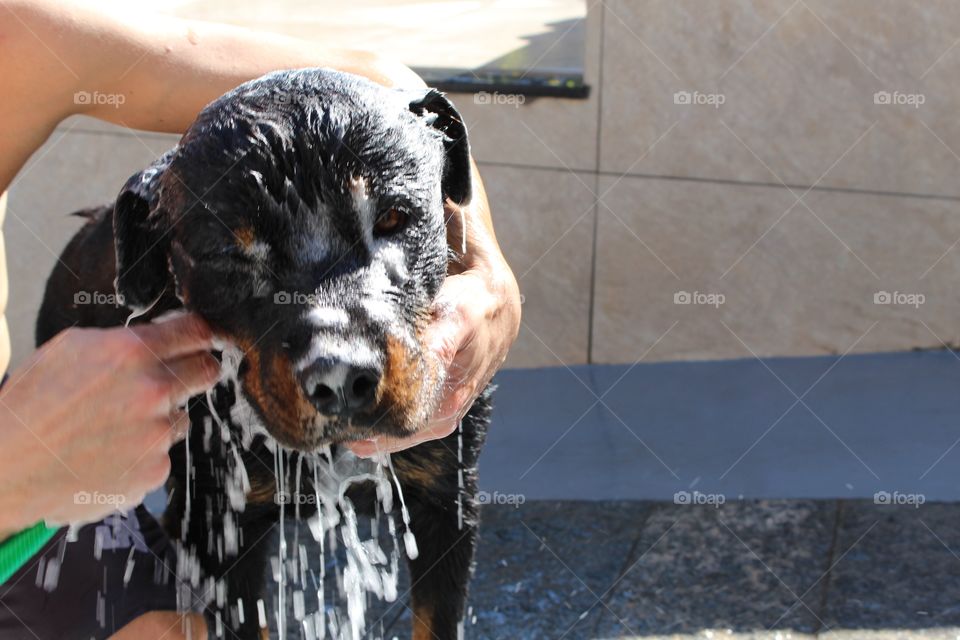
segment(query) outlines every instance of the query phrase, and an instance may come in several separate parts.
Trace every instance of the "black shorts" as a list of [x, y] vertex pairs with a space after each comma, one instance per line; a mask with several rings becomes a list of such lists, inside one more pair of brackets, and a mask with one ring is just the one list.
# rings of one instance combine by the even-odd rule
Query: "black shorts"
[[100, 522], [80, 527], [74, 541], [67, 541], [67, 528], [61, 529], [39, 552], [0, 587], [0, 638], [35, 640], [106, 638], [140, 615], [151, 610], [177, 610], [176, 561], [175, 549], [158, 523], [144, 506], [125, 513], [112, 515]]

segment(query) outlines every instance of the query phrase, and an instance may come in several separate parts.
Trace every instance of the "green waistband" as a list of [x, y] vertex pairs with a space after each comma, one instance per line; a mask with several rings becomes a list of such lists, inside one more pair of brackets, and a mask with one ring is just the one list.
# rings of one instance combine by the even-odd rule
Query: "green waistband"
[[41, 522], [18, 533], [0, 543], [0, 584], [4, 583], [36, 554], [53, 536], [59, 530], [55, 528], [49, 528]]

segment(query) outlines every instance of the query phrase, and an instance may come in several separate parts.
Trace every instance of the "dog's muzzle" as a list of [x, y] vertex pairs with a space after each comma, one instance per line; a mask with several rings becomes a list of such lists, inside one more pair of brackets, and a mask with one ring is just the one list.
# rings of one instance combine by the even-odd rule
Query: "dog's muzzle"
[[382, 362], [376, 351], [364, 340], [356, 338], [350, 340], [320, 336], [315, 338], [309, 353], [298, 364], [298, 379], [306, 397], [318, 412], [332, 417], [349, 418], [369, 411], [374, 407], [383, 374]]

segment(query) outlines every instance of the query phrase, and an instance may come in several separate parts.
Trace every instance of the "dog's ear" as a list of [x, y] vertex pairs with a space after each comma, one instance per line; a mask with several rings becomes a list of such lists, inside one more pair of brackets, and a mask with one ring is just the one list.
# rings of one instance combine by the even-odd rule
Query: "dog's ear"
[[469, 146], [466, 127], [461, 116], [452, 103], [444, 94], [434, 89], [430, 89], [410, 102], [410, 109], [416, 114], [424, 117], [427, 124], [443, 133], [446, 159], [442, 180], [442, 188], [444, 195], [459, 204], [468, 204], [472, 194], [472, 184]]
[[116, 256], [116, 274], [115, 287], [119, 298], [124, 305], [136, 310], [146, 309], [161, 296], [170, 279], [167, 254], [169, 242], [158, 223], [156, 207], [159, 196], [159, 186], [160, 178], [169, 165], [175, 150], [171, 150], [149, 167], [129, 178], [117, 198], [114, 208], [113, 222]]

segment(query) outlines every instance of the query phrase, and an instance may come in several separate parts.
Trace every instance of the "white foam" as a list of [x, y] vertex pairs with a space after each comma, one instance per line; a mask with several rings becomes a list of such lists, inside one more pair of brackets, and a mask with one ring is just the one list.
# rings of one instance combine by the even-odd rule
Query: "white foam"
[[[207, 503], [208, 547], [205, 552], [233, 558], [243, 551], [237, 515], [246, 509], [246, 497], [252, 487], [240, 452], [250, 448], [255, 439], [273, 452], [276, 495], [294, 498], [293, 514], [299, 521], [302, 472], [312, 481], [316, 513], [307, 520], [308, 529], [319, 546], [319, 558], [315, 558], [320, 576], [310, 570], [307, 549], [295, 536], [290, 547], [283, 518], [289, 514], [285, 499], [280, 500], [280, 541], [277, 555], [272, 560], [277, 592], [275, 617], [278, 637], [285, 637], [288, 601], [305, 637], [359, 640], [367, 632], [367, 604], [371, 597], [393, 602], [397, 598], [401, 542], [394, 518], [394, 486], [399, 495], [403, 525], [402, 546], [410, 559], [418, 556], [417, 542], [410, 528], [410, 516], [388, 455], [374, 460], [359, 458], [343, 446], [334, 451], [327, 445], [310, 454], [287, 450], [273, 439], [244, 395], [237, 372], [244, 354], [234, 345], [217, 340], [222, 362], [220, 383], [205, 397], [211, 418], [204, 421], [204, 447], [209, 449], [214, 425], [219, 429], [223, 447], [229, 452], [221, 477], [225, 498]], [[183, 586], [178, 592], [178, 607], [183, 611], [218, 602], [220, 619], [224, 625], [244, 616], [243, 602], [227, 603], [224, 583], [202, 576], [197, 550], [178, 544], [177, 576]], [[361, 537], [356, 510], [348, 494], [352, 485], [370, 481], [376, 491], [375, 515], [369, 539]], [[337, 592], [328, 597], [325, 582], [327, 561], [337, 555], [337, 532], [343, 541], [346, 564], [338, 573]], [[228, 416], [218, 415], [217, 408], [232, 388], [234, 398]], [[263, 600], [257, 601], [257, 620], [264, 629], [268, 622]], [[378, 523], [381, 516], [387, 519], [387, 540], [380, 539]], [[316, 609], [308, 612], [306, 592], [316, 593]], [[206, 594], [200, 603], [191, 593]], [[293, 471], [293, 487], [288, 487], [289, 472]], [[187, 464], [196, 464], [191, 456]]]

